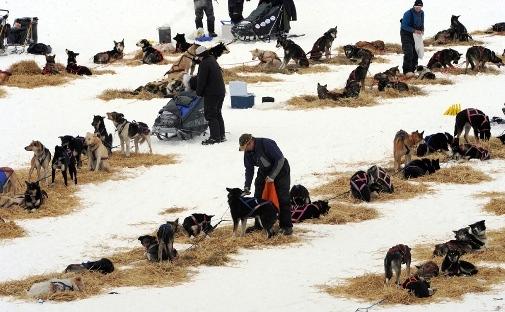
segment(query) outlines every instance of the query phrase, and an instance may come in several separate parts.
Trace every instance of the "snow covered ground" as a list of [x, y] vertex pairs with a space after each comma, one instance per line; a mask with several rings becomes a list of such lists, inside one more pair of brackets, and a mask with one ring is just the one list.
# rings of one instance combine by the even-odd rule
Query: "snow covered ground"
[[[152, 139], [155, 153], [177, 153], [181, 163], [174, 165], [130, 170], [132, 179], [79, 187], [79, 196], [84, 199], [82, 209], [68, 216], [18, 222], [29, 234], [24, 238], [0, 241], [1, 281], [61, 270], [68, 264], [105, 255], [117, 248], [138, 246], [137, 238], [165, 220], [157, 213], [170, 206], [191, 208], [190, 212], [197, 211], [220, 215], [226, 210], [225, 186], [241, 187], [243, 183], [242, 154], [237, 151], [238, 137], [244, 132], [275, 139], [290, 162], [292, 182], [310, 186], [320, 182], [311, 174], [336, 169], [356, 168], [356, 162], [376, 163], [392, 157], [392, 140], [397, 129], [453, 132], [453, 118], [441, 115], [453, 103], [481, 109], [490, 116], [503, 116], [501, 110], [505, 98], [504, 75], [486, 75], [449, 77], [457, 83], [447, 86], [423, 86], [429, 96], [382, 101], [381, 105], [365, 108], [340, 108], [304, 111], [285, 110], [283, 102], [294, 95], [315, 94], [317, 82], [328, 83], [330, 88], [342, 86], [353, 66], [333, 66], [330, 73], [282, 76], [283, 82], [248, 85], [256, 97], [271, 96], [276, 98], [276, 104], [262, 105], [258, 100], [251, 110], [231, 110], [227, 96], [223, 110], [228, 141], [222, 144], [202, 147], [199, 140], [166, 143]], [[266, 308], [281, 311], [352, 311], [367, 304], [334, 298], [318, 290], [315, 286], [370, 271], [381, 272], [384, 250], [400, 242], [410, 245], [448, 238], [451, 230], [484, 218], [490, 230], [505, 227], [505, 219], [484, 214], [481, 209], [486, 200], [473, 198], [472, 194], [484, 191], [503, 191], [505, 169], [503, 161], [493, 160], [486, 163], [472, 162], [473, 166], [492, 175], [495, 181], [470, 186], [452, 185], [437, 186], [437, 192], [407, 201], [371, 204], [383, 213], [380, 219], [338, 226], [302, 225], [310, 231], [308, 240], [301, 246], [262, 250], [243, 251], [231, 267], [201, 268], [192, 281], [176, 287], [118, 289], [119, 295], [105, 295], [70, 303], [33, 303], [0, 298], [0, 311], [128, 311], [173, 309], [177, 311], [221, 311], [236, 307], [244, 311], [256, 311]], [[127, 118], [153, 123], [158, 110], [167, 102], [163, 99], [145, 101], [119, 100], [104, 102], [95, 97], [106, 88], [133, 88], [162, 76], [169, 66], [144, 66], [134, 67], [112, 67], [118, 74], [77, 79], [64, 86], [33, 89], [2, 88], [9, 94], [0, 100], [1, 132], [0, 165], [16, 167], [26, 166], [32, 155], [22, 149], [34, 138], [51, 147], [58, 143], [58, 136], [82, 134], [91, 130], [92, 115], [114, 110], [123, 112]], [[134, 0], [110, 1], [4, 0], [0, 6], [11, 10], [11, 17], [39, 16], [39, 41], [52, 45], [58, 62], [66, 63], [65, 48], [81, 53], [77, 62], [93, 67], [90, 61], [94, 53], [112, 48], [112, 41], [124, 38], [127, 52], [136, 51], [135, 42], [142, 38], [157, 39], [157, 27], [167, 23], [172, 26], [172, 33], [193, 31], [193, 5], [191, 1], [168, 0], [142, 4]], [[382, 39], [387, 42], [399, 42], [399, 20], [412, 1], [390, 0], [384, 3], [368, 0], [354, 2], [297, 0], [298, 20], [292, 24], [292, 32], [306, 36], [293, 39], [308, 51], [316, 39], [330, 27], [337, 25], [339, 32], [334, 47], [364, 40]], [[504, 20], [501, 0], [489, 0], [477, 7], [474, 1], [440, 1], [425, 0], [426, 35], [430, 36], [449, 26], [450, 15], [456, 14], [471, 32]], [[489, 311], [505, 308], [503, 302], [492, 299], [503, 297], [504, 284], [493, 293], [467, 296], [462, 302], [449, 302], [430, 305], [430, 311]], [[255, 47], [276, 50], [274, 42], [251, 44], [236, 43], [230, 46], [231, 53], [220, 58], [221, 65], [250, 61], [249, 51]], [[43, 66], [43, 56], [10, 55], [0, 58], [0, 70], [22, 59], [33, 59]], [[505, 48], [505, 37], [478, 37], [497, 53]], [[389, 55], [390, 64], [371, 64], [372, 74], [401, 63], [401, 56]], [[217, 19], [227, 19], [227, 2], [214, 3]], [[376, 309], [391, 311], [420, 311], [427, 307], [399, 306]], [[245, 12], [250, 12], [257, 2], [246, 2]], [[493, 135], [501, 134], [505, 127], [493, 128]], [[108, 132], [113, 132], [113, 124], [107, 123]], [[456, 47], [462, 54], [467, 47]], [[432, 52], [425, 55], [425, 64]]]

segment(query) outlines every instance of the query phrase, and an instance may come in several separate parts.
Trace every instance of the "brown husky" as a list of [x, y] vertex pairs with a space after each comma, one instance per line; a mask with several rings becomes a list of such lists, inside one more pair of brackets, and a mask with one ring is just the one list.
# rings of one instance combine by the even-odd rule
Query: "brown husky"
[[401, 161], [403, 156], [405, 156], [405, 163], [411, 162], [411, 151], [418, 143], [422, 141], [423, 137], [424, 131], [420, 133], [417, 130], [409, 135], [405, 130], [401, 130], [396, 133], [394, 140], [394, 166], [395, 170], [399, 170], [401, 166]]
[[265, 67], [266, 68], [278, 68], [281, 66], [282, 62], [275, 52], [271, 51], [256, 49], [250, 51], [252, 55], [252, 60], [256, 60], [257, 58], [260, 62], [259, 66], [260, 65]]
[[193, 62], [194, 57], [196, 56], [196, 49], [200, 46], [197, 44], [192, 44], [184, 53], [175, 64], [173, 64], [169, 71], [166, 72], [165, 75], [170, 74], [176, 72], [187, 72], [192, 74], [194, 72], [195, 66]]
[[31, 176], [34, 170], [38, 171], [37, 172], [37, 180], [46, 180], [46, 183], [49, 184], [48, 174], [50, 166], [51, 160], [51, 152], [39, 141], [33, 140], [29, 145], [25, 147], [25, 150], [35, 152], [31, 160], [31, 166], [29, 172], [28, 180], [31, 181]]

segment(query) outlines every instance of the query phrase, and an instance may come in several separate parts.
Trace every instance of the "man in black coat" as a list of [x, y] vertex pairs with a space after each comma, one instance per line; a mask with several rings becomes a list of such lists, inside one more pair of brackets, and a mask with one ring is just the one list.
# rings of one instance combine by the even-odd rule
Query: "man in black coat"
[[279, 224], [281, 233], [285, 235], [291, 235], [293, 226], [291, 218], [289, 190], [290, 192], [290, 167], [288, 161], [283, 155], [275, 141], [267, 138], [256, 138], [249, 134], [242, 134], [239, 139], [239, 151], [244, 151], [245, 180], [244, 193], [249, 195], [254, 173], [254, 167], [259, 167], [255, 181], [255, 190], [254, 197], [261, 198], [266, 182], [273, 182], [275, 186], [279, 202]]
[[[232, 23], [236, 24], [243, 20], [244, 18], [242, 14], [243, 10], [244, 0], [233, 0], [228, 0], [228, 5], [229, 15]], [[251, 1], [249, 0], [245, 0], [246, 1]]]
[[199, 65], [197, 77], [197, 86], [196, 91], [197, 95], [204, 98], [204, 115], [209, 124], [210, 136], [207, 140], [202, 141], [203, 146], [216, 143], [220, 143], [226, 140], [225, 135], [225, 129], [224, 122], [221, 111], [225, 95], [225, 86], [222, 71], [214, 56], [210, 55], [207, 49], [203, 46], [199, 46], [196, 50], [196, 55], [200, 62]]

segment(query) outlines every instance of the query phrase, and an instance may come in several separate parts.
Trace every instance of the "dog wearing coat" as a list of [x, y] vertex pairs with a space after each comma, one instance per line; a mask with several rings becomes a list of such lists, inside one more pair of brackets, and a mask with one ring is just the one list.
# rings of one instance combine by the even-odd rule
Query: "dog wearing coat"
[[[150, 130], [146, 124], [141, 122], [130, 122], [124, 118], [124, 114], [116, 112], [107, 112], [107, 118], [112, 121], [118, 133], [120, 140], [121, 150], [128, 158], [130, 155], [130, 139], [134, 139], [135, 149], [135, 153], [139, 153], [139, 143], [147, 142], [149, 149], [151, 155], [152, 151], [150, 135]], [[124, 149], [126, 144], [126, 150]]]
[[77, 291], [81, 291], [85, 288], [81, 277], [73, 277], [75, 278], [61, 279], [54, 278], [47, 281], [38, 282], [33, 284], [27, 292], [28, 296], [38, 299], [40, 298], [44, 298], [58, 292]]
[[478, 143], [479, 139], [487, 141], [491, 136], [490, 127], [491, 129], [489, 117], [481, 111], [477, 109], [471, 108], [467, 108], [458, 113], [455, 118], [454, 139], [460, 138], [459, 137], [463, 131], [465, 131], [464, 136], [466, 143], [468, 143], [468, 134], [471, 128], [473, 129], [475, 138]]
[[385, 285], [389, 286], [391, 278], [395, 275], [395, 283], [399, 286], [399, 282], [401, 270], [401, 265], [406, 263], [406, 275], [410, 276], [411, 253], [411, 249], [407, 245], [399, 244], [389, 249], [384, 259], [385, 279]]

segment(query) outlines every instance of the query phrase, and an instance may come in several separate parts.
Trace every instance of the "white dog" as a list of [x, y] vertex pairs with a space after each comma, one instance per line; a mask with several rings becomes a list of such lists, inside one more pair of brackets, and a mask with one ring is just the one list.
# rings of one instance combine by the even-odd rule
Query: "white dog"
[[89, 167], [90, 170], [98, 171], [99, 170], [110, 171], [110, 166], [108, 160], [109, 155], [107, 149], [104, 145], [98, 134], [94, 133], [89, 133], [89, 131], [86, 135], [85, 140], [87, 147], [87, 151]]
[[76, 278], [62, 279], [56, 279], [56, 278], [41, 282], [34, 283], [27, 292], [28, 295], [33, 298], [39, 298], [48, 296], [57, 292], [75, 291], [79, 291], [83, 290], [83, 283], [81, 277], [74, 277]]

